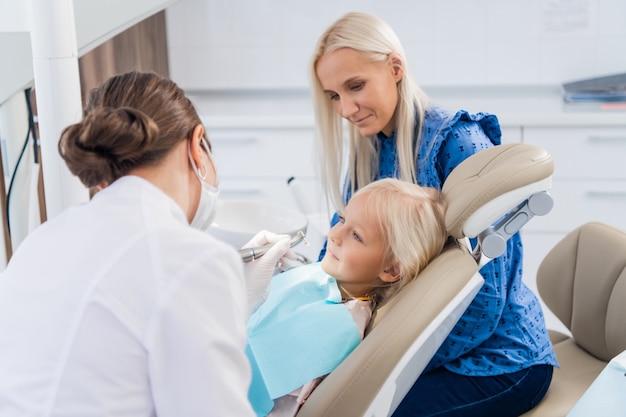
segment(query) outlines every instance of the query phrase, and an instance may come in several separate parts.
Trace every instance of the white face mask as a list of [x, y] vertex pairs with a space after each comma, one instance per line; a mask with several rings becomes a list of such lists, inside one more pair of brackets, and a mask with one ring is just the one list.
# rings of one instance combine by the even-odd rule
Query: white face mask
[[[200, 182], [202, 187], [200, 199], [197, 210], [191, 223], [190, 222], [191, 227], [195, 228], [202, 231], [207, 231], [211, 225], [216, 215], [217, 200], [219, 195], [219, 190], [218, 188], [207, 183], [204, 179], [207, 174], [207, 169], [205, 166], [204, 174], [201, 173], [191, 155], [190, 148], [188, 151], [189, 159]], [[211, 155], [207, 145], [206, 144], [204, 138], [202, 138], [202, 145], [209, 156]]]

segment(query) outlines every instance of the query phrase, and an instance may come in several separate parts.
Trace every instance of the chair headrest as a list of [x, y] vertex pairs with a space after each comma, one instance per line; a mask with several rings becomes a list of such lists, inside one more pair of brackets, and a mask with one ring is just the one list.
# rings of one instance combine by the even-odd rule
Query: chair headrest
[[551, 179], [554, 169], [554, 164], [550, 154], [544, 149], [530, 144], [512, 143], [492, 147], [478, 152], [465, 160], [452, 171], [444, 183], [442, 190], [448, 202], [446, 225], [450, 235], [458, 239], [476, 236], [488, 228], [495, 222], [535, 194], [551, 188]]

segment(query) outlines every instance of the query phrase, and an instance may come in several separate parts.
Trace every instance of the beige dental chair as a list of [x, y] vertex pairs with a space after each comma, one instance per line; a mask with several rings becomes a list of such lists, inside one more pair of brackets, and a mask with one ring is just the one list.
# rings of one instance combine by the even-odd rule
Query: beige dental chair
[[539, 294], [550, 309], [570, 330], [571, 336], [551, 331], [551, 337], [560, 367], [555, 369], [552, 382], [546, 395], [536, 408], [524, 414], [525, 417], [563, 417], [570, 411], [611, 359], [626, 349], [626, 233], [604, 224], [592, 222], [583, 225], [568, 234], [546, 255], [537, 272], [537, 282]]
[[[506, 240], [535, 215], [545, 215], [552, 207], [552, 199], [546, 191], [551, 187], [551, 177], [554, 167], [550, 155], [543, 149], [528, 144], [507, 144], [483, 150], [464, 161], [449, 176], [443, 188], [449, 205], [446, 220], [449, 233], [455, 240], [410, 284], [379, 310], [371, 327], [363, 341], [314, 391], [298, 413], [298, 417], [336, 417], [387, 416], [391, 415], [460, 317], [482, 285], [484, 278], [477, 272], [485, 262], [502, 254], [506, 247]], [[472, 253], [462, 242], [477, 236], [479, 244]]]

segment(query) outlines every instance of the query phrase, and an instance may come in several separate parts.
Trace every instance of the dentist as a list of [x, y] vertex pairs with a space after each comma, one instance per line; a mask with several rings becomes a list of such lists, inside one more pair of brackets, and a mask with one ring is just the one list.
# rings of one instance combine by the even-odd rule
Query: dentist
[[[78, 176], [84, 185], [100, 189], [88, 203], [70, 208], [37, 229], [20, 245], [0, 279], [0, 416], [160, 416], [254, 416], [246, 397], [251, 375], [245, 354], [247, 307], [243, 264], [235, 250], [204, 233], [215, 214], [218, 180], [204, 128], [190, 100], [175, 83], [154, 73], [131, 72], [112, 77], [89, 94], [83, 120], [64, 129], [57, 148], [72, 173]], [[289, 249], [286, 237], [263, 260], [271, 267]], [[249, 275], [266, 271], [248, 271]]]

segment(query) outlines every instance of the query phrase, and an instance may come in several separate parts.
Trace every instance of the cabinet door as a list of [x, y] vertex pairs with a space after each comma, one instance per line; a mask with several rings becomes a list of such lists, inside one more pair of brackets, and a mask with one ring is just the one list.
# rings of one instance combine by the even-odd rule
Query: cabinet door
[[[598, 221], [626, 230], [626, 219], [623, 215], [626, 210], [626, 170], [623, 166], [626, 155], [626, 125], [622, 127], [559, 127], [523, 128], [523, 142], [543, 147], [551, 153], [555, 164], [555, 169], [551, 193], [554, 199], [554, 206], [551, 212], [544, 216], [535, 217], [523, 228], [522, 235], [524, 246], [524, 280], [530, 288], [536, 290], [536, 275], [538, 267], [553, 246], [570, 231], [589, 221]], [[566, 332], [566, 328], [547, 307], [542, 300], [548, 328]]]
[[286, 179], [291, 176], [306, 177], [310, 178], [314, 177], [315, 169], [313, 134], [312, 128], [268, 129], [261, 128], [255, 129], [222, 129], [216, 128], [210, 134], [210, 138], [214, 151], [216, 164], [220, 177], [226, 178], [265, 177], [282, 178]]
[[501, 126], [502, 132], [502, 143], [504, 144], [513, 143], [517, 143], [522, 142], [522, 130], [521, 126], [506, 125]]
[[550, 193], [554, 200], [554, 206], [551, 212], [544, 216], [537, 216], [524, 226], [524, 230], [540, 231], [548, 231], [566, 233], [583, 224], [590, 221], [599, 221], [621, 229], [626, 230], [626, 184], [626, 180], [608, 180], [604, 181], [594, 180], [554, 179]]
[[[305, 211], [298, 201], [298, 197], [295, 192], [287, 183], [287, 178], [264, 178], [260, 177], [256, 178], [251, 176], [247, 178], [232, 178], [228, 177], [220, 180], [220, 197], [226, 199], [244, 199], [270, 201], [274, 203], [288, 206], [301, 211]], [[323, 211], [325, 205], [325, 201], [322, 194], [320, 182], [316, 179], [307, 178], [299, 180], [303, 196], [307, 204], [313, 212]]]
[[626, 230], [626, 219], [622, 214], [626, 209], [626, 170], [623, 163], [626, 158], [626, 126], [622, 128], [617, 127], [551, 128], [524, 128], [524, 142], [542, 146], [550, 152], [555, 164], [552, 193], [554, 200], [554, 208], [548, 215], [534, 219], [528, 226], [527, 230], [567, 232], [589, 221], [600, 221]]
[[626, 170], [624, 166], [626, 159], [626, 123], [624, 127], [600, 127], [566, 128], [558, 127], [524, 128], [523, 135], [523, 142], [543, 147], [552, 154], [555, 164], [555, 179], [563, 178], [574, 179], [605, 179], [609, 180], [626, 179]]
[[566, 235], [562, 234], [548, 233], [539, 234], [526, 231], [523, 230], [521, 234], [524, 248], [523, 279], [525, 283], [539, 298], [546, 321], [546, 325], [548, 329], [556, 330], [569, 335], [569, 330], [552, 312], [543, 300], [537, 288], [536, 274], [539, 266], [549, 251]]

